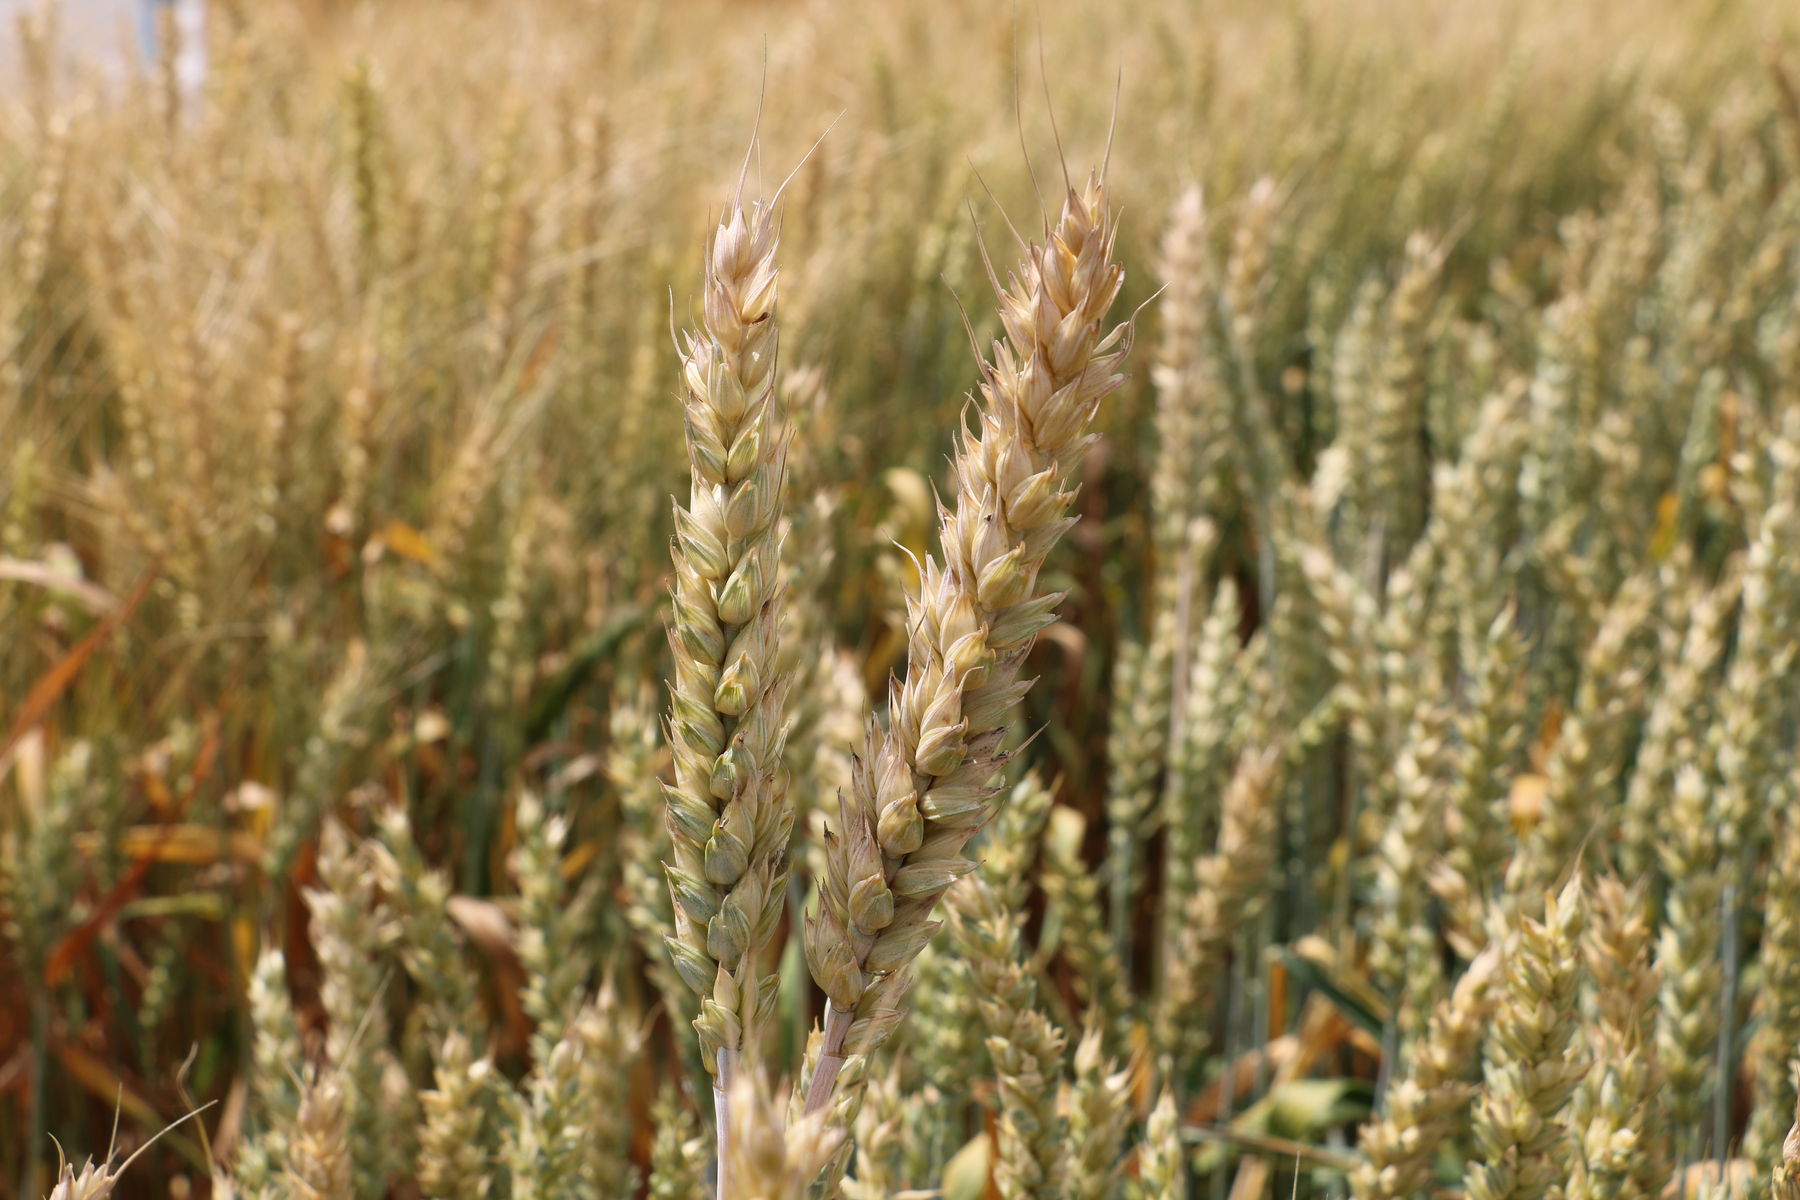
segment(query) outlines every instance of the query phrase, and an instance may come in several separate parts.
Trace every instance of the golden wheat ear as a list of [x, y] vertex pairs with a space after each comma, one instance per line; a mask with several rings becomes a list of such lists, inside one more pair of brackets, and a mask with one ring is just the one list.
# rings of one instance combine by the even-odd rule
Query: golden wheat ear
[[688, 503], [675, 509], [673, 605], [669, 636], [675, 666], [667, 725], [675, 779], [665, 790], [671, 856], [665, 867], [675, 923], [667, 942], [678, 975], [701, 999], [693, 1023], [714, 1091], [721, 1173], [738, 1159], [727, 1147], [736, 1125], [730, 1115], [735, 1070], [775, 1011], [777, 978], [761, 961], [785, 910], [789, 869], [786, 853], [795, 817], [783, 755], [787, 733], [789, 680], [779, 649], [782, 620], [781, 534], [786, 450], [790, 439], [776, 384], [779, 227], [771, 204], [742, 205], [743, 175], [737, 191], [707, 243], [700, 323], [678, 341], [690, 484]]
[[888, 722], [871, 728], [841, 815], [818, 912], [805, 927], [807, 958], [815, 980], [828, 997], [822, 1050], [804, 1095], [807, 1114], [827, 1108], [847, 1055], [868, 1053], [885, 1043], [902, 1017], [912, 962], [937, 929], [932, 912], [951, 884], [974, 868], [963, 848], [992, 816], [1013, 712], [1031, 683], [1020, 675], [1035, 636], [1052, 622], [1061, 596], [1040, 585], [1039, 574], [1051, 549], [1073, 522], [1074, 479], [1102, 401], [1121, 385], [1127, 330], [1107, 323], [1124, 274], [1114, 255], [1115, 229], [1105, 188], [1097, 176], [1066, 194], [1061, 216], [1039, 246], [1031, 246], [1005, 287], [994, 277], [1004, 335], [984, 362], [974, 428], [962, 428], [952, 466], [953, 498], [940, 508], [940, 559], [927, 559], [908, 601], [906, 674], [891, 684]]

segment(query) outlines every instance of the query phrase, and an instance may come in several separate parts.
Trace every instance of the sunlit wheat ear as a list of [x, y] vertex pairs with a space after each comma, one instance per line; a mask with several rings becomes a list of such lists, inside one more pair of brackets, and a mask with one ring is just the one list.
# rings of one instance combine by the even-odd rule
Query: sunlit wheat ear
[[1580, 981], [1579, 938], [1584, 910], [1580, 876], [1574, 877], [1558, 896], [1546, 898], [1543, 922], [1518, 914], [1504, 930], [1500, 959], [1503, 977], [1484, 1062], [1484, 1086], [1472, 1114], [1476, 1153], [1468, 1162], [1464, 1181], [1472, 1200], [1543, 1200], [1564, 1180], [1569, 1138], [1559, 1117], [1588, 1069], [1587, 1052], [1577, 1042]]
[[681, 978], [702, 998], [695, 1026], [707, 1069], [714, 1074], [723, 1144], [732, 1068], [774, 1009], [777, 979], [761, 962], [786, 901], [787, 848], [795, 817], [783, 758], [788, 680], [780, 667], [780, 523], [787, 434], [775, 387], [778, 228], [771, 207], [758, 203], [745, 210], [735, 198], [708, 243], [700, 327], [681, 341], [681, 387], [691, 484], [688, 504], [677, 508], [670, 636], [675, 665], [667, 722], [676, 782], [665, 790], [673, 858], [665, 868], [674, 903], [675, 930], [667, 942]]
[[951, 503], [940, 512], [941, 559], [923, 562], [918, 590], [908, 597], [908, 655], [904, 677], [891, 683], [889, 723], [871, 728], [833, 835], [819, 911], [807, 924], [805, 942], [813, 977], [828, 997], [824, 1051], [807, 1094], [806, 1111], [823, 1111], [846, 1054], [864, 1053], [884, 1043], [901, 1017], [910, 964], [937, 927], [930, 913], [949, 885], [972, 868], [962, 849], [990, 816], [1011, 715], [1030, 683], [1019, 676], [1036, 634], [1053, 621], [1059, 596], [1042, 588], [1038, 577], [1047, 554], [1072, 522], [1073, 479], [1100, 404], [1122, 381], [1117, 371], [1128, 345], [1127, 326], [1108, 327], [1108, 314], [1124, 276], [1114, 257], [1115, 233], [1104, 184], [1095, 176], [1080, 190], [1071, 189], [1044, 246], [1033, 246], [999, 298], [1004, 337], [985, 366], [975, 424], [957, 439]]
[[1495, 985], [1499, 972], [1499, 949], [1491, 946], [1476, 956], [1449, 996], [1442, 998], [1432, 1013], [1425, 1036], [1414, 1046], [1412, 1056], [1386, 1091], [1384, 1112], [1364, 1126], [1358, 1138], [1366, 1159], [1351, 1175], [1352, 1192], [1360, 1200], [1400, 1200], [1417, 1195], [1433, 1177], [1439, 1149], [1467, 1126], [1470, 1102], [1479, 1091], [1476, 1075], [1481, 1041], [1498, 1000]]

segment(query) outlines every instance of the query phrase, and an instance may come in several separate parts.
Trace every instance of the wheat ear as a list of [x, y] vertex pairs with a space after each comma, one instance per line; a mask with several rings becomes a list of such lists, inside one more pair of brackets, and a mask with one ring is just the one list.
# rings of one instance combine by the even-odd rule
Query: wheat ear
[[1351, 1172], [1351, 1190], [1357, 1200], [1398, 1200], [1419, 1194], [1430, 1182], [1440, 1146], [1454, 1137], [1480, 1087], [1472, 1080], [1482, 1038], [1498, 1000], [1494, 983], [1500, 967], [1500, 949], [1491, 945], [1479, 953], [1450, 993], [1437, 1001], [1424, 1037], [1414, 1045], [1405, 1073], [1388, 1088], [1385, 1111], [1365, 1125], [1358, 1140], [1366, 1159]]
[[690, 504], [676, 509], [671, 640], [676, 667], [667, 722], [676, 782], [665, 790], [673, 856], [666, 870], [675, 904], [675, 935], [668, 940], [680, 976], [702, 999], [696, 1027], [705, 1063], [714, 1078], [723, 1169], [731, 1070], [774, 1005], [776, 977], [764, 971], [759, 958], [783, 912], [787, 871], [785, 853], [794, 819], [783, 766], [785, 679], [777, 666], [779, 521], [786, 439], [775, 391], [778, 229], [770, 205], [744, 207], [739, 197], [732, 202], [708, 244], [701, 327], [681, 340], [682, 390], [691, 481]]
[[1464, 1175], [1468, 1200], [1543, 1200], [1559, 1188], [1571, 1142], [1560, 1116], [1587, 1072], [1587, 1054], [1578, 1044], [1580, 971], [1579, 938], [1584, 912], [1581, 878], [1575, 875], [1558, 896], [1546, 897], [1542, 923], [1517, 912], [1500, 954], [1503, 975], [1484, 1068], [1484, 1088], [1474, 1107], [1472, 1124], [1477, 1155], [1470, 1158]]
[[805, 943], [812, 974], [827, 996], [823, 1051], [807, 1092], [805, 1112], [824, 1110], [846, 1055], [866, 1052], [883, 1043], [900, 1019], [908, 966], [938, 926], [929, 915], [949, 885], [973, 867], [962, 849], [992, 814], [1009, 717], [1030, 683], [1019, 675], [1035, 635], [1053, 621], [1059, 595], [1043, 591], [1038, 576], [1048, 552], [1073, 520], [1071, 478], [1092, 439], [1091, 425], [1102, 400], [1123, 382], [1117, 369], [1128, 346], [1127, 325], [1107, 329], [1107, 316], [1124, 277], [1113, 256], [1115, 231], [1102, 180], [1092, 176], [1083, 189], [1069, 188], [1060, 217], [1042, 246], [1033, 246], [1004, 290], [995, 279], [1005, 333], [984, 366], [976, 428], [963, 430], [953, 466], [954, 500], [939, 516], [943, 561], [924, 561], [917, 590], [908, 599], [909, 656], [904, 679], [891, 684], [889, 723], [872, 728], [829, 848], [819, 910], [807, 923]]

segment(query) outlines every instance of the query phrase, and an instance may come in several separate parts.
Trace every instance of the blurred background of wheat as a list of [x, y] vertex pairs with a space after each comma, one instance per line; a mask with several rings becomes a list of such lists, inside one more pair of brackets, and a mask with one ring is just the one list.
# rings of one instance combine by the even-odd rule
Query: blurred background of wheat
[[[118, 1109], [122, 1150], [206, 1100], [118, 1183], [141, 1194], [217, 1194], [209, 1154], [301, 1195], [292, 1141], [338, 1127], [357, 1196], [471, 1195], [531, 1173], [559, 985], [597, 994], [571, 1036], [610, 1071], [579, 1195], [698, 1195], [709, 1104], [658, 931], [668, 928], [659, 793], [671, 497], [687, 484], [670, 324], [688, 321], [704, 244], [762, 112], [752, 181], [786, 187], [782, 254], [783, 391], [794, 423], [787, 544], [795, 729], [787, 751], [804, 828], [829, 818], [867, 707], [905, 655], [904, 600], [976, 361], [996, 331], [981, 246], [1004, 265], [1062, 192], [1050, 106], [1070, 165], [1109, 160], [1130, 309], [1143, 303], [1130, 384], [1106, 404], [1072, 532], [1047, 569], [1068, 600], [1032, 655], [1019, 791], [985, 850], [993, 892], [955, 903], [895, 1043], [870, 1062], [849, 1194], [1019, 1195], [1018, 1163], [1042, 1156], [1040, 1195], [1115, 1196], [1419, 1195], [1436, 1180], [1478, 1196], [1652, 1195], [1670, 1178], [1765, 1195], [1791, 1115], [1800, 1018], [1800, 841], [1794, 795], [1800, 479], [1800, 14], [1751, 3], [1070, 0], [1041, 6], [583, 1], [303, 6], [214, 2], [203, 85], [183, 87], [171, 45], [144, 69], [95, 73], [42, 15], [22, 19], [9, 43], [0, 150], [0, 1196], [43, 1196], [61, 1146], [99, 1155]], [[792, 1070], [815, 1012], [796, 936], [780, 937], [777, 1066]], [[1029, 1005], [1055, 1028], [1033, 1087], [1009, 1077], [1003, 1002]], [[343, 1075], [337, 1127], [315, 1063]], [[1545, 907], [1579, 862], [1589, 887]]]

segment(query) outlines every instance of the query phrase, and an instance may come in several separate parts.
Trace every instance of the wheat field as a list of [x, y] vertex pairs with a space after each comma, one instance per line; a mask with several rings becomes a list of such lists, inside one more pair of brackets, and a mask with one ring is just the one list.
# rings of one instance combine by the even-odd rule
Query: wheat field
[[1045, 0], [1036, 4], [548, 0], [330, 4], [210, 0], [201, 26], [167, 12], [145, 62], [33, 5], [0, 42], [0, 1200], [124, 1196], [363, 1200], [1107, 1200], [1800, 1198], [1800, 10], [1743, 1]]

